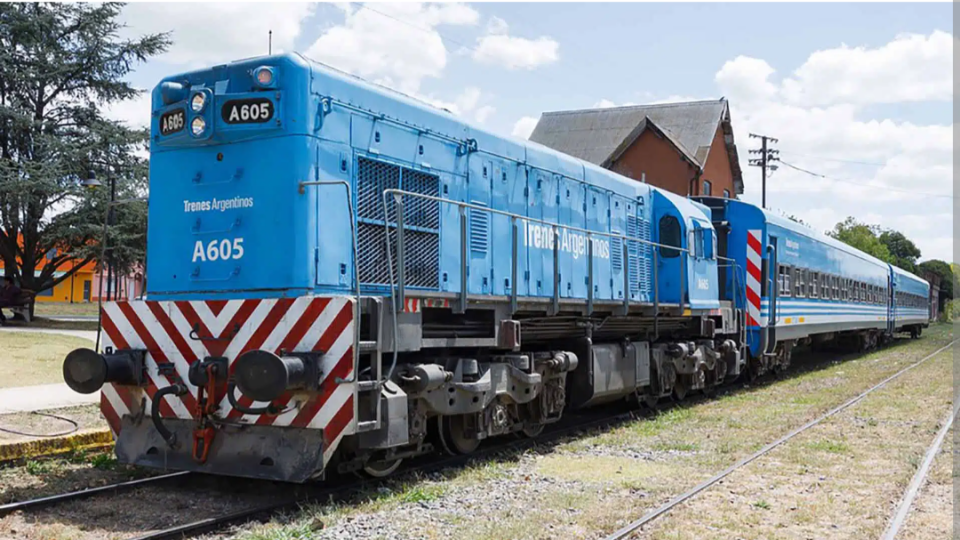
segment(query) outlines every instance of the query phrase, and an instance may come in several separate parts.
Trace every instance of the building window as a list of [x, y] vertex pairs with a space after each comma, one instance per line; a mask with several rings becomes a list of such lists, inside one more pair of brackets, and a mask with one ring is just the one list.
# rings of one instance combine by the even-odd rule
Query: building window
[[701, 195], [708, 196], [712, 195], [712, 185], [710, 181], [708, 180], [704, 180], [703, 183], [703, 187]]
[[730, 197], [730, 191], [726, 189], [724, 189], [723, 192], [723, 197], [729, 199]]
[[39, 292], [34, 296], [38, 297], [53, 297], [53, 288], [50, 288]]

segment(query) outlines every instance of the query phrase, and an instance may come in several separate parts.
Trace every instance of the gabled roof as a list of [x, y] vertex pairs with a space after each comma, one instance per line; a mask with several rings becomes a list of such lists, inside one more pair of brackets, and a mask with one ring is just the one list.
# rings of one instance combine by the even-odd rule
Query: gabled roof
[[743, 193], [742, 173], [733, 136], [728, 102], [722, 98], [716, 100], [566, 111], [548, 112], [543, 114], [532, 134], [530, 140], [595, 164], [606, 167], [628, 148], [644, 130], [652, 125], [663, 131], [680, 152], [702, 169], [707, 160], [712, 143], [718, 127], [722, 127], [737, 193]]

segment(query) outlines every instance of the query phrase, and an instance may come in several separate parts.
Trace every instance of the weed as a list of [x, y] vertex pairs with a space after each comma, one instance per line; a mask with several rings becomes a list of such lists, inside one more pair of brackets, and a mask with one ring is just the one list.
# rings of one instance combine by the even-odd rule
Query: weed
[[93, 456], [90, 460], [90, 462], [95, 468], [103, 470], [112, 470], [117, 466], [118, 462], [115, 457], [105, 453], [101, 453]]
[[50, 469], [49, 463], [42, 461], [31, 460], [26, 462], [25, 467], [28, 473], [32, 475], [40, 475], [48, 473]]
[[769, 503], [764, 500], [759, 500], [752, 503], [753, 507], [765, 510], [769, 510], [771, 507]]
[[848, 453], [850, 449], [848, 445], [842, 442], [833, 440], [822, 439], [814, 442], [807, 443], [807, 447], [813, 450], [839, 454], [844, 453]]

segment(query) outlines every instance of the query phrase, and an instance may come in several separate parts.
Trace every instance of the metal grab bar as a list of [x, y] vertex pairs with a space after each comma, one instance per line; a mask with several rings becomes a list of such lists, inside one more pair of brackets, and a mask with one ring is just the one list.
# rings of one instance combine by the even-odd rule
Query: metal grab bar
[[[357, 369], [359, 357], [360, 329], [360, 314], [361, 288], [359, 276], [359, 263], [357, 230], [353, 207], [352, 191], [349, 183], [344, 180], [331, 180], [327, 181], [300, 181], [298, 185], [298, 194], [305, 194], [305, 186], [325, 186], [342, 185], [346, 191], [346, 200], [349, 216], [353, 249], [353, 273], [355, 290], [354, 315], [353, 319], [354, 331], [354, 343], [352, 348], [354, 365], [354, 372], [349, 379], [335, 378], [335, 383], [351, 383], [357, 380]], [[396, 343], [396, 334], [393, 339]], [[377, 366], [378, 372], [381, 367]]]
[[241, 179], [244, 175], [243, 168], [236, 170], [230, 177], [229, 179], [223, 181], [207, 182], [202, 182], [203, 174], [199, 171], [192, 179], [192, 183], [199, 186], [214, 186], [230, 184]]
[[191, 229], [193, 235], [222, 234], [231, 232], [235, 229], [239, 228], [241, 224], [241, 219], [237, 218], [231, 223], [230, 227], [224, 229], [200, 230], [200, 219], [197, 219], [194, 225]]

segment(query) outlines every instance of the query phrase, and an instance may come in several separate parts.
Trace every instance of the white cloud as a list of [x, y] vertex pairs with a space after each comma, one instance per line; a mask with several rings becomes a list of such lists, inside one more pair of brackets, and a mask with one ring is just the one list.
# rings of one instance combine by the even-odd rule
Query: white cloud
[[[928, 36], [899, 37], [888, 44], [873, 50], [843, 47], [813, 53], [790, 78], [777, 82], [775, 69], [763, 59], [740, 56], [724, 64], [714, 78], [723, 94], [730, 100], [735, 134], [744, 174], [746, 200], [759, 204], [761, 197], [760, 170], [747, 165], [748, 150], [760, 146], [748, 133], [760, 133], [779, 138], [782, 161], [831, 178], [827, 179], [799, 172], [783, 164], [767, 180], [767, 206], [799, 217], [819, 231], [829, 230], [846, 216], [902, 231], [922, 249], [924, 259], [937, 258], [952, 260], [952, 199], [924, 194], [951, 195], [953, 178], [953, 140], [948, 108], [941, 124], [921, 125], [891, 118], [871, 117], [866, 105], [879, 102], [934, 101], [952, 97], [951, 90], [943, 88], [943, 74], [922, 66], [932, 63], [943, 37], [936, 32]], [[913, 80], [907, 82], [895, 65], [908, 66]]]
[[559, 43], [550, 37], [542, 36], [536, 39], [530, 39], [512, 36], [508, 35], [508, 24], [502, 19], [493, 16], [488, 24], [488, 34], [479, 38], [473, 56], [477, 62], [501, 66], [511, 70], [530, 69], [555, 62], [559, 60]]
[[935, 31], [929, 35], [905, 34], [878, 48], [854, 47], [843, 46], [813, 53], [802, 66], [795, 71], [792, 77], [783, 82], [783, 93], [788, 101], [812, 105], [824, 105], [841, 102], [854, 103], [891, 103], [921, 101], [951, 101], [953, 94], [953, 37], [946, 32]]
[[452, 113], [459, 116], [464, 116], [475, 111], [483, 95], [481, 91], [475, 87], [467, 87], [452, 101], [446, 101], [430, 96], [415, 95], [417, 98], [427, 102], [436, 107], [447, 110]]
[[268, 31], [273, 30], [273, 53], [292, 50], [295, 40], [300, 34], [302, 21], [313, 12], [314, 6], [304, 3], [278, 3], [264, 4], [242, 3], [131, 3], [124, 6], [120, 20], [127, 26], [121, 34], [125, 37], [172, 31], [173, 46], [158, 59], [170, 63], [195, 67], [268, 54]]
[[104, 116], [109, 119], [121, 121], [129, 127], [136, 128], [149, 127], [152, 109], [151, 104], [151, 94], [150, 90], [142, 90], [137, 96], [131, 99], [111, 103], [105, 106], [103, 110]]
[[496, 111], [495, 107], [488, 105], [486, 105], [479, 108], [475, 111], [474, 116], [475, 120], [480, 123], [485, 123], [488, 118]]
[[390, 3], [370, 8], [346, 9], [344, 23], [326, 30], [307, 50], [306, 56], [385, 85], [396, 86], [403, 92], [416, 95], [425, 77], [440, 77], [448, 62], [448, 52], [436, 27], [442, 25], [476, 25], [480, 19], [478, 13], [468, 6], [457, 4], [430, 5], [406, 3]]
[[523, 116], [514, 125], [512, 131], [513, 136], [526, 139], [531, 135], [537, 124], [539, 119], [535, 117]]

